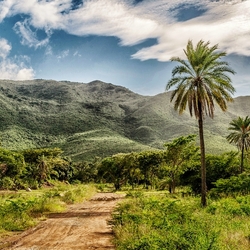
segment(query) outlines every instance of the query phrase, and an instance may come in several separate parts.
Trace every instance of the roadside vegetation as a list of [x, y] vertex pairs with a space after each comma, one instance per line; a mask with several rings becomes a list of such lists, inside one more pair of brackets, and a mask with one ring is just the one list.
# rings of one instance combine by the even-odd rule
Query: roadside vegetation
[[28, 192], [24, 190], [15, 191], [5, 190], [0, 191], [0, 238], [8, 235], [12, 232], [22, 231], [34, 226], [42, 220], [44, 220], [49, 213], [62, 212], [66, 209], [68, 204], [79, 203], [91, 197], [96, 191], [95, 186], [90, 184], [87, 185], [79, 184], [72, 185], [59, 182], [50, 182], [51, 187], [41, 188]]
[[118, 207], [113, 215], [112, 221], [116, 238], [115, 242], [118, 250], [128, 250], [126, 249], [136, 250], [140, 249], [147, 250], [158, 250], [162, 249], [175, 250], [179, 249], [184, 250], [212, 250], [237, 249], [246, 250], [250, 248], [249, 232], [250, 222], [250, 195], [244, 196], [240, 195], [235, 198], [227, 197], [215, 200], [208, 198], [208, 204], [206, 208], [200, 206], [200, 198], [191, 196], [183, 198], [180, 194], [172, 196], [166, 193], [154, 192], [135, 192], [129, 194], [129, 198]]

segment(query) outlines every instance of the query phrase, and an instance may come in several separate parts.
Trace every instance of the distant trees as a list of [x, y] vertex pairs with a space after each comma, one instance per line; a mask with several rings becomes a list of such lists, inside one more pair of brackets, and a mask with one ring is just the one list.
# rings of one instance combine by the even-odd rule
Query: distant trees
[[236, 118], [238, 119], [233, 119], [230, 123], [230, 125], [229, 130], [234, 131], [227, 136], [227, 140], [231, 143], [232, 143], [236, 144], [239, 150], [241, 150], [241, 155], [240, 172], [242, 173], [244, 169], [244, 152], [247, 151], [250, 146], [250, 117], [246, 116], [245, 118], [241, 117]]
[[[206, 178], [207, 176], [206, 182], [208, 191], [215, 187], [215, 182], [220, 179], [227, 179], [233, 176], [237, 176], [239, 172], [238, 167], [238, 156], [237, 152], [230, 151], [219, 155], [206, 154]], [[200, 165], [197, 161], [189, 165], [186, 169], [180, 176], [180, 184], [183, 186], [190, 186], [194, 194], [199, 194], [201, 189], [200, 172]]]
[[19, 153], [10, 151], [2, 148], [0, 148], [0, 188], [3, 187], [10, 189], [18, 188], [20, 185], [20, 179], [23, 175], [25, 172], [25, 164], [23, 155]]
[[0, 148], [0, 188], [5, 189], [17, 189], [29, 187], [33, 188], [37, 188], [43, 184], [53, 179], [64, 181], [68, 181], [72, 178], [74, 170], [71, 164], [71, 162], [61, 156], [62, 150], [58, 148], [52, 148], [30, 149], [25, 150], [18, 152], [13, 151]]
[[150, 186], [152, 188], [164, 188], [168, 187], [170, 192], [174, 193], [178, 178], [197, 158], [197, 148], [194, 143], [195, 135], [190, 135], [177, 138], [172, 141], [165, 144], [166, 149], [160, 150], [143, 151], [138, 153], [134, 152], [125, 154], [118, 154], [105, 158], [99, 163], [98, 172], [99, 180], [102, 181], [113, 183], [116, 190], [120, 189], [124, 185], [130, 184], [133, 187], [140, 184], [147, 188]]
[[204, 116], [207, 115], [212, 118], [214, 117], [215, 101], [224, 112], [227, 108], [227, 102], [233, 100], [231, 96], [235, 90], [231, 84], [231, 80], [227, 74], [228, 73], [235, 74], [234, 70], [229, 67], [227, 62], [219, 60], [227, 54], [224, 52], [216, 52], [218, 45], [210, 47], [209, 44], [211, 43], [200, 40], [194, 48], [192, 41], [189, 40], [185, 52], [186, 60], [184, 60], [179, 57], [174, 57], [170, 60], [180, 63], [172, 71], [172, 77], [167, 84], [166, 90], [170, 89], [174, 86], [178, 86], [173, 92], [171, 96], [171, 101], [176, 97], [174, 107], [180, 114], [188, 107], [191, 117], [193, 113], [198, 120], [200, 144], [201, 158], [201, 204], [206, 207], [206, 176], [205, 153], [205, 147], [203, 129]]
[[[151, 150], [139, 152], [123, 153], [116, 154], [102, 159], [97, 158], [92, 162], [83, 162], [73, 163], [61, 155], [62, 151], [57, 148], [28, 149], [20, 152], [16, 152], [0, 148], [0, 189], [19, 189], [28, 187], [35, 189], [43, 185], [49, 185], [54, 182], [51, 180], [65, 181], [71, 183], [78, 182], [87, 183], [91, 182], [102, 183], [112, 183], [117, 191], [124, 186], [129, 186], [133, 188], [138, 187], [157, 189], [168, 189], [170, 193], [174, 193], [177, 186], [190, 186], [195, 194], [201, 188], [200, 175], [199, 171], [200, 167], [200, 158], [199, 149], [196, 145], [195, 141], [196, 135], [189, 135], [176, 138], [169, 142], [165, 143], [163, 150]], [[229, 152], [219, 156], [206, 155], [207, 179], [208, 189], [215, 188], [214, 184], [218, 179], [231, 177], [238, 174], [238, 152]]]

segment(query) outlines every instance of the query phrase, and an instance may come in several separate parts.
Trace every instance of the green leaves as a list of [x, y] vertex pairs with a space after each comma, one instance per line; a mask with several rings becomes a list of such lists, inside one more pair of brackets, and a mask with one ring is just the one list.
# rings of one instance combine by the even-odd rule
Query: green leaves
[[184, 50], [187, 60], [185, 61], [177, 57], [173, 57], [172, 60], [181, 63], [172, 70], [172, 77], [165, 88], [168, 90], [175, 85], [177, 85], [177, 89], [172, 95], [172, 100], [176, 95], [175, 107], [181, 114], [186, 108], [186, 104], [189, 103], [189, 109], [191, 116], [194, 112], [196, 118], [200, 117], [198, 110], [198, 104], [201, 104], [202, 115], [207, 115], [213, 118], [214, 112], [214, 101], [218, 103], [222, 110], [226, 110], [226, 106], [224, 101], [224, 97], [228, 101], [232, 101], [229, 95], [235, 92], [234, 87], [230, 84], [231, 80], [227, 74], [228, 73], [235, 74], [234, 70], [229, 67], [227, 62], [221, 61], [219, 60], [227, 54], [224, 52], [216, 52], [218, 45], [215, 45], [211, 47], [209, 42], [205, 42], [200, 40], [195, 47], [190, 39], [185, 50]]
[[229, 130], [230, 130], [234, 131], [232, 132], [227, 136], [227, 141], [228, 139], [229, 143], [233, 143], [237, 145], [238, 149], [241, 150], [241, 172], [243, 171], [244, 151], [246, 151], [249, 149], [250, 145], [250, 117], [246, 116], [245, 118], [241, 117], [238, 117], [238, 118], [231, 121], [230, 124]]
[[250, 117], [246, 116], [245, 118], [243, 117], [238, 117], [238, 118], [231, 121], [230, 124], [229, 130], [234, 131], [228, 135], [227, 138], [230, 143], [235, 143], [238, 147], [240, 149], [244, 148], [246, 151], [250, 146]]

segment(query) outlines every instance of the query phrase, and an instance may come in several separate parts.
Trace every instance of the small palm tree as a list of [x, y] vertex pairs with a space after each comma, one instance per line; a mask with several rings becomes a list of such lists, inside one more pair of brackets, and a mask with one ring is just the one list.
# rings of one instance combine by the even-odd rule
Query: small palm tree
[[242, 173], [244, 169], [244, 165], [243, 167], [244, 161], [244, 151], [247, 151], [250, 146], [250, 117], [246, 116], [245, 119], [242, 117], [238, 117], [238, 118], [231, 121], [230, 124], [229, 130], [230, 130], [234, 131], [227, 136], [227, 140], [231, 143], [235, 143], [237, 146], [240, 151], [241, 149], [241, 157], [240, 172]]
[[201, 40], [197, 43], [196, 47], [193, 46], [192, 41], [189, 40], [186, 49], [184, 52], [188, 60], [184, 60], [178, 57], [174, 57], [170, 60], [181, 63], [172, 70], [172, 79], [170, 79], [166, 87], [167, 90], [176, 85], [177, 85], [171, 96], [171, 102], [176, 96], [174, 107], [177, 111], [178, 109], [181, 114], [188, 106], [191, 117], [194, 114], [198, 121], [201, 156], [201, 202], [203, 206], [206, 206], [206, 177], [205, 154], [205, 147], [203, 131], [203, 124], [204, 116], [207, 115], [212, 118], [214, 117], [215, 102], [217, 103], [222, 110], [226, 111], [228, 101], [234, 101], [230, 94], [233, 94], [235, 90], [227, 73], [235, 73], [228, 65], [228, 63], [219, 59], [227, 54], [224, 52], [216, 52], [218, 45], [209, 47], [209, 42], [205, 42]]

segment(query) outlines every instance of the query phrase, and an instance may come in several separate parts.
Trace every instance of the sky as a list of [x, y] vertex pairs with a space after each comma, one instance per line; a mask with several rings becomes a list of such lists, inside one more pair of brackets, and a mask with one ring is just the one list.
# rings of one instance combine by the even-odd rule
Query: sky
[[250, 95], [250, 0], [127, 0], [0, 0], [0, 79], [24, 80], [37, 79], [45, 79], [69, 81], [86, 83], [96, 80], [123, 86], [138, 94], [147, 95], [155, 95], [164, 92], [167, 83], [171, 78], [171, 72], [176, 64], [169, 59], [174, 56], [178, 56], [184, 59], [184, 50], [189, 39], [195, 44], [200, 40], [209, 41], [211, 45], [218, 44], [219, 50], [227, 52], [227, 56], [222, 58], [236, 71], [235, 75], [230, 76], [236, 91], [234, 97]]

